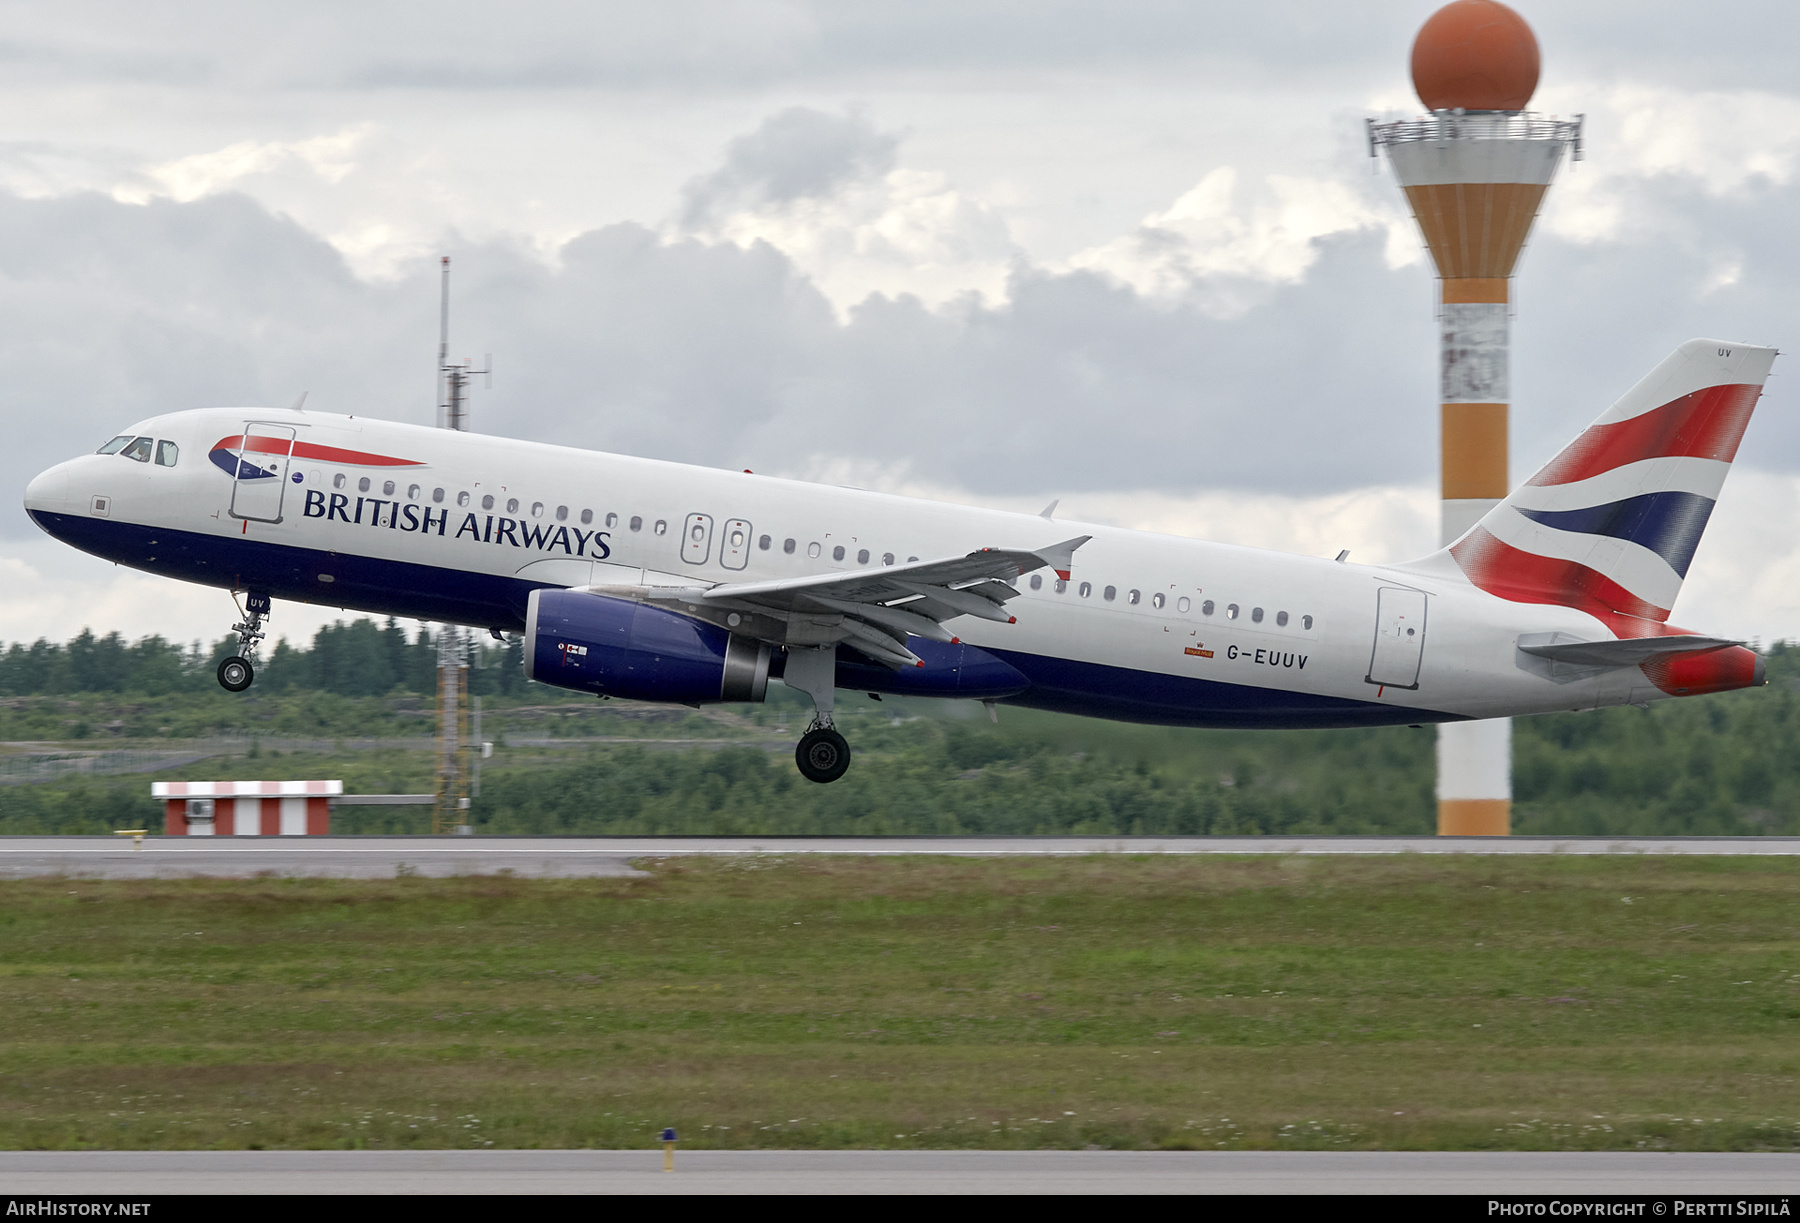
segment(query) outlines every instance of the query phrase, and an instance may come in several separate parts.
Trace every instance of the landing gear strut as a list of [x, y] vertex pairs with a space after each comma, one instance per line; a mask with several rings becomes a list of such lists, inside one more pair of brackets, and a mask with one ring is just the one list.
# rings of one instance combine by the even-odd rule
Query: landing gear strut
[[796, 748], [796, 764], [805, 778], [816, 783], [832, 782], [843, 776], [850, 764], [849, 744], [835, 729], [832, 718], [836, 671], [836, 646], [789, 648], [783, 681], [787, 686], [811, 695], [815, 705], [815, 716]]
[[268, 593], [250, 592], [247, 597], [243, 619], [231, 627], [239, 636], [239, 654], [221, 661], [217, 669], [218, 683], [229, 692], [240, 692], [251, 686], [255, 673], [253, 661], [258, 642], [266, 636], [262, 627], [271, 610], [271, 601]]

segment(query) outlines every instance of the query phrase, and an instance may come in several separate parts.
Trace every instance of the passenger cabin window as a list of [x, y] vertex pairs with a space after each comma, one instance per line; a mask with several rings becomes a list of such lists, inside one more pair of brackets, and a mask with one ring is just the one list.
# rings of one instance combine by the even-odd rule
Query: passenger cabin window
[[633, 516], [629, 521], [629, 530], [633, 532], [637, 532], [641, 530], [643, 521], [641, 517], [637, 516]]
[[1302, 625], [1304, 629], [1309, 630], [1313, 629], [1313, 617], [1310, 615], [1304, 615], [1302, 618]]
[[421, 491], [421, 486], [417, 484], [413, 484], [408, 487], [407, 496], [409, 500], [417, 500]]
[[833, 561], [842, 561], [845, 556], [845, 548], [840, 545], [833, 548]]
[[506, 504], [506, 511], [509, 515], [518, 511], [520, 503], [517, 498], [509, 498]]
[[1033, 574], [1030, 579], [1030, 588], [1035, 591], [1041, 589], [1043, 581], [1042, 576], [1038, 574]]
[[1251, 618], [1254, 623], [1261, 623], [1264, 617], [1264, 610], [1260, 607], [1256, 607], [1252, 609]]
[[1068, 581], [1059, 578], [1054, 585], [1055, 594], [1062, 594], [1066, 592], [1068, 587]]
[[361, 477], [358, 482], [358, 491], [364, 493], [370, 492], [371, 482], [368, 477]]
[[141, 462], [147, 463], [151, 461], [153, 440], [147, 437], [136, 437], [120, 452], [126, 457]]
[[605, 525], [609, 528], [615, 528], [618, 522], [618, 514], [609, 512], [605, 518]]
[[557, 522], [566, 521], [568, 516], [568, 506], [557, 506], [555, 516]]
[[[459, 491], [456, 497], [456, 502], [459, 507], [466, 507], [470, 504], [471, 498], [471, 494], [466, 491]], [[443, 489], [434, 489], [434, 502], [441, 502], [443, 499]]]
[[581, 524], [587, 525], [592, 524], [594, 515], [592, 509], [583, 509], [580, 514], [579, 520]]
[[1109, 585], [1103, 589], [1103, 600], [1110, 602], [1115, 600], [1117, 591], [1115, 587]]
[[384, 496], [392, 496], [396, 488], [396, 482], [389, 480], [384, 482], [382, 491]]
[[884, 553], [882, 559], [883, 566], [892, 566], [895, 562], [895, 557], [893, 553]]
[[1079, 596], [1083, 598], [1090, 597], [1092, 590], [1092, 585], [1088, 582], [1084, 582], [1079, 585], [1078, 592]]
[[870, 552], [866, 549], [861, 549], [857, 555], [857, 564], [864, 565], [868, 563], [870, 556]]
[[760, 537], [758, 541], [759, 550], [767, 551], [771, 549], [772, 543], [772, 538], [765, 534]]
[[[491, 495], [484, 495], [481, 500], [481, 508], [484, 510], [493, 510], [495, 503], [495, 498]], [[467, 503], [459, 498], [459, 503], [465, 504]]]
[[653, 530], [656, 535], [660, 536], [666, 534], [667, 530], [667, 524], [666, 520], [657, 520], [654, 525]]
[[1289, 614], [1285, 611], [1278, 611], [1276, 618], [1276, 625], [1284, 627], [1289, 623]]
[[132, 435], [119, 435], [106, 443], [95, 452], [101, 455], [110, 455], [118, 453], [132, 440]]
[[1226, 610], [1227, 618], [1235, 620], [1238, 616], [1240, 610], [1238, 605], [1234, 604], [1229, 604]]
[[1176, 610], [1180, 613], [1187, 613], [1191, 607], [1191, 602], [1188, 597], [1182, 596], [1177, 600]]
[[795, 552], [797, 544], [795, 539], [791, 538], [784, 539], [782, 551], [790, 555]]
[[1164, 607], [1166, 600], [1165, 596], [1162, 592], [1153, 593], [1152, 600], [1152, 606], [1156, 609], [1160, 609]]
[[1141, 600], [1141, 595], [1140, 591], [1136, 589], [1128, 590], [1127, 599], [1128, 604], [1133, 605], [1138, 605]]
[[158, 443], [156, 461], [157, 465], [172, 468], [177, 465], [180, 450], [175, 442], [165, 440]]
[[542, 517], [545, 508], [544, 503], [539, 502], [532, 505], [531, 510], [531, 515], [535, 518]]
[[816, 542], [808, 543], [807, 552], [808, 557], [815, 559], [821, 555], [822, 547], [820, 543]]
[[1201, 608], [1202, 614], [1206, 616], [1211, 616], [1215, 610], [1215, 605], [1214, 601], [1209, 599], [1203, 602]]

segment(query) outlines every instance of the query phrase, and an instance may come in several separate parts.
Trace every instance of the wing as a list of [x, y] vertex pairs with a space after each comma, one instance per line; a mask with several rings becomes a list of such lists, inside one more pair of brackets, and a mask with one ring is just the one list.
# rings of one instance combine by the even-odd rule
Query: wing
[[1067, 581], [1074, 552], [1092, 536], [1082, 536], [1034, 551], [988, 548], [957, 557], [771, 581], [682, 586], [586, 586], [596, 594], [671, 605], [742, 634], [780, 645], [819, 646], [847, 643], [874, 660], [895, 668], [924, 664], [905, 644], [909, 634], [945, 642], [957, 640], [943, 623], [964, 615], [1006, 624], [1015, 622], [1003, 605], [1019, 593], [1010, 583], [1023, 574], [1048, 566]]

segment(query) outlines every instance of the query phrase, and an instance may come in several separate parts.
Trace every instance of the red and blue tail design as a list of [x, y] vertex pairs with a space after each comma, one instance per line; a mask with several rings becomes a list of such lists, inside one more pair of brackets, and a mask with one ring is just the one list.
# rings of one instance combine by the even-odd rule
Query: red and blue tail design
[[1596, 615], [1619, 637], [1662, 636], [1669, 615], [1777, 352], [1773, 349], [1709, 340], [1694, 340], [1682, 345], [1542, 470], [1488, 514], [1448, 551], [1474, 586], [1510, 601], [1568, 606]]

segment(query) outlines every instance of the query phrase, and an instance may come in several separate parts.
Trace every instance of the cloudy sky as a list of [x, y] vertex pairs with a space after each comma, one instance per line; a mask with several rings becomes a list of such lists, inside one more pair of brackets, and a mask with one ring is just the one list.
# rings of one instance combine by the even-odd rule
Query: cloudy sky
[[[0, 5], [0, 392], [13, 440], [0, 454], [0, 641], [66, 636], [77, 626], [212, 639], [231, 621], [226, 596], [101, 565], [41, 537], [18, 506], [29, 475], [152, 413], [221, 403], [287, 405], [433, 422], [438, 254], [454, 256], [456, 355], [493, 354], [498, 375], [473, 406], [479, 430], [1030, 510], [1061, 497], [1061, 515], [1362, 560], [1405, 559], [1434, 543], [1436, 422], [1431, 274], [1391, 176], [1366, 154], [1363, 119], [1416, 114], [1406, 56], [1431, 3], [895, 2], [372, 4], [72, 3]], [[1545, 50], [1536, 110], [1587, 117], [1587, 158], [1560, 174], [1515, 284], [1513, 472], [1522, 479], [1680, 341], [1708, 335], [1799, 349], [1800, 11], [1779, 5], [1636, 2], [1520, 5]], [[1786, 358], [1779, 362], [1674, 618], [1708, 632], [1800, 638], [1800, 412]], [[280, 605], [274, 628], [298, 637], [340, 613]]]

